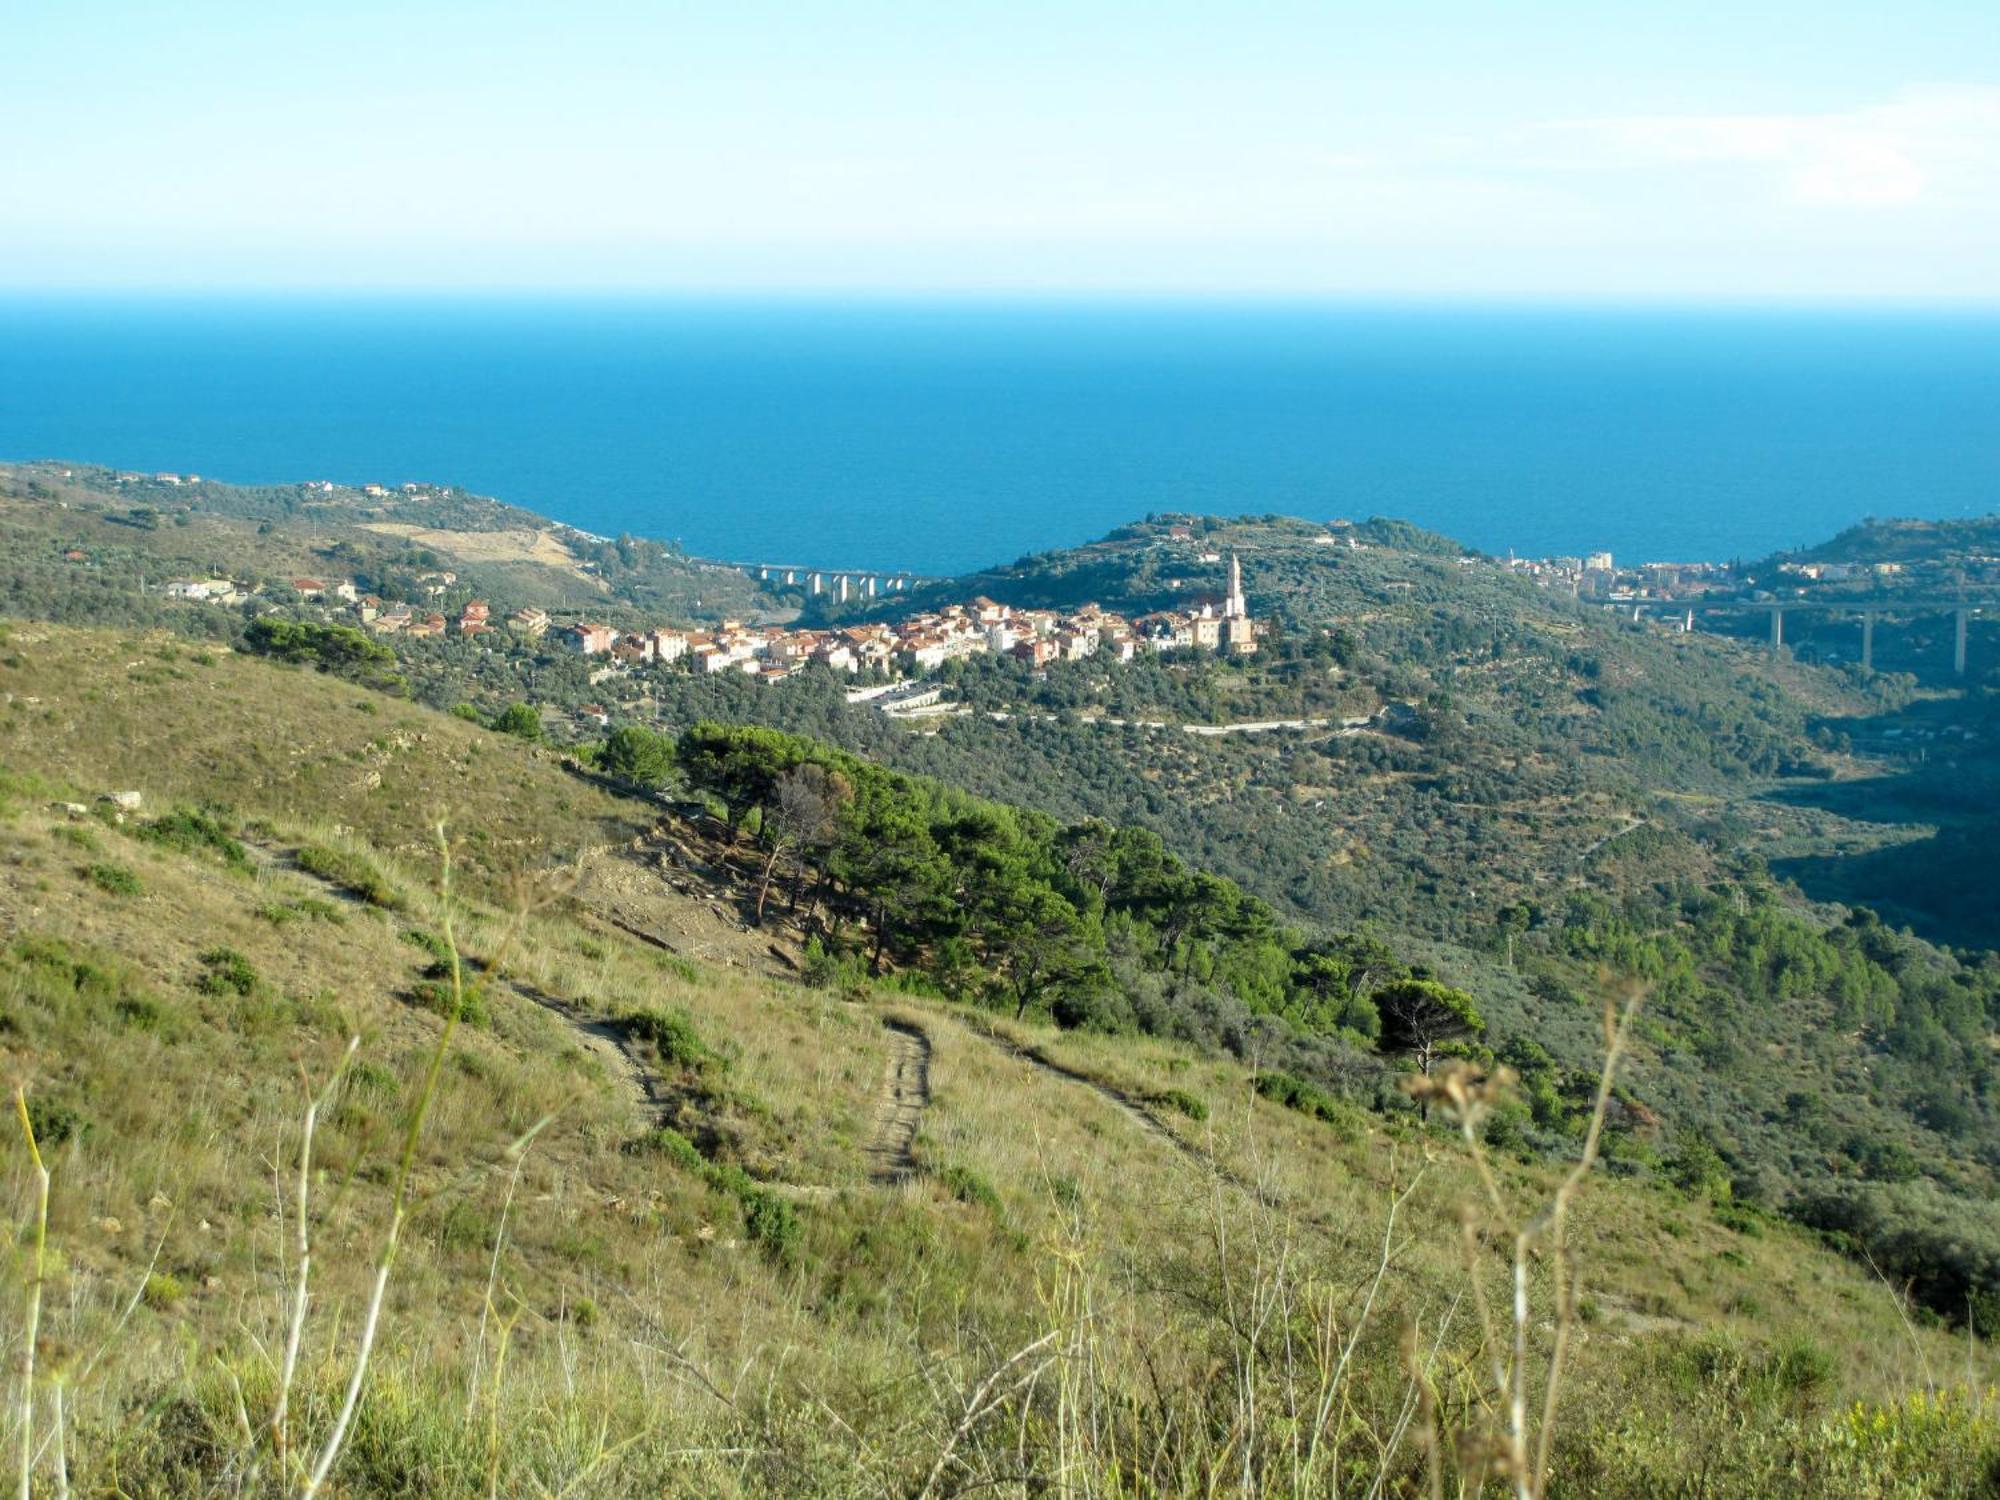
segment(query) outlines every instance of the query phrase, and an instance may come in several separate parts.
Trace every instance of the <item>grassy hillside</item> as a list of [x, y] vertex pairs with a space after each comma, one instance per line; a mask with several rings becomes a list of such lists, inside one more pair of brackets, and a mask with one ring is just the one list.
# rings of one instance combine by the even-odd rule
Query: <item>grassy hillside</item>
[[[156, 598], [160, 585], [175, 576], [219, 576], [277, 587], [273, 597], [282, 604], [290, 578], [353, 579], [384, 598], [424, 600], [454, 610], [474, 596], [492, 603], [497, 620], [525, 604], [590, 615], [635, 627], [694, 617], [717, 619], [758, 608], [753, 588], [739, 571], [698, 564], [655, 542], [596, 539], [523, 509], [453, 489], [428, 486], [373, 495], [345, 486], [244, 487], [211, 481], [168, 484], [80, 464], [0, 463], [0, 592], [16, 612], [81, 622], [173, 624], [177, 629], [221, 631], [224, 611], [167, 607]], [[445, 570], [457, 579], [433, 601], [418, 580]], [[155, 592], [150, 604], [138, 594], [142, 580]]]
[[[339, 1494], [1196, 1494], [1424, 1492], [1430, 1452], [1446, 1484], [1486, 1467], [1504, 1417], [1484, 1356], [1512, 1350], [1505, 1285], [1512, 1241], [1438, 1100], [1428, 1121], [1331, 1100], [1313, 1114], [1260, 1095], [1254, 1067], [1166, 1040], [1056, 1032], [861, 980], [834, 991], [797, 984], [793, 938], [743, 929], [692, 828], [613, 795], [509, 737], [316, 675], [154, 637], [17, 626], [1, 648], [0, 1036], [53, 1178], [40, 1278], [30, 1231], [12, 1239], [6, 1335], [18, 1357], [29, 1287], [42, 1286], [34, 1441], [50, 1437], [59, 1394], [71, 1482], [83, 1493], [289, 1492], [336, 1420], [394, 1206], [405, 1125], [428, 1099], [407, 1178], [409, 1210], [355, 1420], [331, 1482]], [[1695, 1453], [1702, 1495], [1978, 1493], [1993, 1473], [2000, 1433], [1977, 1388], [1995, 1373], [1983, 1348], [1907, 1322], [1894, 1291], [1796, 1230], [1658, 1182], [1593, 1171], [1568, 1227], [1579, 1294], [1557, 1301], [1550, 1256], [1530, 1265], [1522, 1341], [1535, 1402], [1562, 1329], [1566, 1367], [1550, 1452], [1551, 1494], [1652, 1495], [1687, 1484]], [[282, 1445], [272, 1431], [296, 1271], [297, 1165], [307, 1099], [337, 1070], [350, 1036], [360, 1043], [318, 1118], [307, 1180], [313, 1287]], [[1487, 1161], [1510, 1218], [1549, 1198], [1558, 1168], [1496, 1149]], [[23, 1143], [6, 1152], [14, 1222], [32, 1224], [34, 1185]], [[429, 828], [446, 817], [462, 886], [440, 902]], [[473, 968], [473, 1004], [450, 987], [448, 927]], [[131, 789], [145, 800], [122, 819], [98, 795]], [[1486, 1340], [1475, 1287], [1501, 1326]]]

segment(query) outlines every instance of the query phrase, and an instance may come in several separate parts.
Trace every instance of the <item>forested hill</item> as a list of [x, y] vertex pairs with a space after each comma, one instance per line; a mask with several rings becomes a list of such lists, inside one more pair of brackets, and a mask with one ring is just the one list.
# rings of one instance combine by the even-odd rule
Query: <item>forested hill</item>
[[0, 599], [10, 611], [80, 623], [188, 625], [182, 613], [161, 608], [159, 586], [175, 576], [229, 578], [256, 589], [268, 603], [297, 602], [289, 583], [299, 577], [354, 581], [361, 590], [391, 602], [426, 600], [428, 582], [449, 571], [455, 600], [477, 593], [491, 602], [499, 618], [521, 606], [590, 612], [610, 623], [637, 628], [671, 619], [752, 615], [761, 606], [741, 571], [690, 559], [659, 541], [629, 537], [605, 539], [446, 483], [350, 484], [327, 480], [247, 487], [184, 474], [132, 474], [83, 463], [0, 463]]
[[1232, 518], [1175, 514], [1154, 517], [1119, 528], [1097, 542], [1045, 552], [929, 586], [908, 598], [849, 612], [882, 615], [983, 597], [1023, 608], [1064, 608], [1090, 602], [1129, 612], [1185, 607], [1195, 598], [1221, 595], [1226, 591], [1228, 549], [1241, 549], [1253, 607], [1303, 621], [1337, 606], [1361, 605], [1410, 580], [1407, 564], [1414, 559], [1450, 563], [1478, 555], [1452, 539], [1396, 519], [1325, 525], [1277, 515]]
[[[1287, 518], [1166, 516], [1131, 525], [1085, 547], [1041, 554], [930, 590], [937, 600], [984, 596], [1018, 607], [1064, 608], [1091, 601], [1125, 613], [1196, 606], [1224, 594], [1231, 555], [1240, 559], [1250, 610], [1267, 628], [1260, 660], [1234, 678], [1209, 675], [1230, 700], [1180, 706], [1242, 719], [1310, 714], [1334, 703], [1325, 682], [1358, 664], [1379, 697], [1427, 705], [1438, 719], [1517, 752], [1542, 742], [1561, 748], [1563, 758], [1612, 759], [1654, 781], [1689, 787], [1750, 775], [1826, 773], [1810, 732], [1816, 715], [1860, 713], [1883, 703], [1884, 685], [1776, 659], [1756, 644], [1705, 632], [1679, 636], [1526, 579], [1444, 537], [1393, 519], [1322, 525]], [[885, 615], [925, 604], [921, 597], [873, 608]]]
[[1826, 542], [1784, 556], [1782, 560], [1841, 563], [1931, 563], [1944, 565], [2000, 557], [2000, 513], [1980, 517], [1938, 520], [1911, 518], [1868, 519], [1848, 528]]

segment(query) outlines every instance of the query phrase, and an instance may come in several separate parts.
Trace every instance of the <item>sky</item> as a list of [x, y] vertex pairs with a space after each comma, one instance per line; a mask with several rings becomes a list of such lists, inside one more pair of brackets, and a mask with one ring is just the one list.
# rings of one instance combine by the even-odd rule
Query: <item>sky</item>
[[1406, 0], [1402, 3], [1271, 0], [828, 0], [526, 4], [286, 0], [0, 0], [0, 291], [454, 289], [843, 294], [984, 293], [1537, 299], [2000, 301], [2000, 4], [1992, 0], [1682, 0]]

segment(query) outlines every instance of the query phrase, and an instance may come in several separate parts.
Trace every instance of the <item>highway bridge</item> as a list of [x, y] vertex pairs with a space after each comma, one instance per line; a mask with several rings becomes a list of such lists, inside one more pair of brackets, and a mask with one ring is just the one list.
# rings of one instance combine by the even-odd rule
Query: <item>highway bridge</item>
[[730, 562], [722, 565], [739, 569], [752, 579], [775, 589], [797, 588], [810, 596], [829, 596], [842, 603], [853, 599], [871, 599], [908, 590], [938, 580], [901, 570], [837, 569], [790, 563], [751, 562]]
[[1975, 615], [2000, 614], [2000, 590], [1983, 590], [1950, 595], [1922, 594], [1816, 598], [1766, 598], [1706, 596], [1691, 600], [1616, 597], [1598, 601], [1615, 610], [1630, 610], [1635, 620], [1647, 614], [1683, 616], [1683, 630], [1693, 630], [1697, 616], [1768, 614], [1770, 647], [1775, 651], [1784, 648], [1784, 618], [1788, 613], [1815, 612], [1856, 618], [1861, 626], [1861, 666], [1872, 671], [1874, 628], [1881, 615], [1907, 616], [1953, 616], [1953, 671], [1962, 676], [1966, 669], [1969, 621]]

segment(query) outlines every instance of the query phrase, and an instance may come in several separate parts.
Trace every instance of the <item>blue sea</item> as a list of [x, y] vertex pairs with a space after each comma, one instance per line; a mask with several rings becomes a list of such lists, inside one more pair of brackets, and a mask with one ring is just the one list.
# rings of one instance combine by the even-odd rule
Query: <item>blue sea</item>
[[466, 486], [599, 533], [650, 534], [720, 558], [954, 572], [1089, 538], [1156, 510], [1406, 518], [1491, 551], [1529, 555], [1610, 549], [1625, 561], [1727, 559], [1821, 539], [1866, 514], [1956, 516], [2000, 510], [2000, 313], [1069, 302], [859, 303], [371, 298], [32, 300], [0, 300], [0, 458], [52, 457], [248, 482], [428, 480]]

